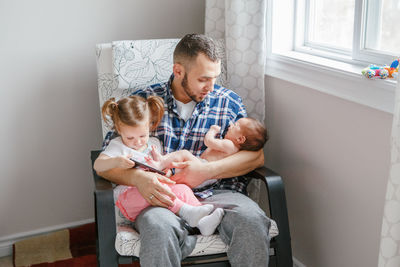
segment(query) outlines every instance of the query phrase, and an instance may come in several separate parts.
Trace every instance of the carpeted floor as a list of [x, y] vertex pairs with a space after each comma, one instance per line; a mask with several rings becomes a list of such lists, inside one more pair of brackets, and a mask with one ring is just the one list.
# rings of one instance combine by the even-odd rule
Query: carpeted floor
[[[25, 266], [36, 267], [78, 267], [82, 266], [89, 267], [97, 267], [96, 255], [95, 226], [93, 223], [80, 226], [75, 228], [63, 230], [35, 237], [15, 243], [13, 246], [13, 263], [15, 267], [21, 267]], [[130, 265], [119, 265], [122, 266], [132, 266], [139, 267], [138, 263]]]
[[14, 266], [18, 267], [23, 266], [32, 266], [36, 267], [43, 266], [79, 266], [96, 267], [96, 262], [95, 231], [95, 227], [93, 223], [80, 226], [75, 228], [62, 230], [20, 241], [14, 244], [13, 248], [14, 262]]
[[12, 256], [8, 256], [0, 258], [0, 266], [3, 267], [13, 267], [13, 260]]

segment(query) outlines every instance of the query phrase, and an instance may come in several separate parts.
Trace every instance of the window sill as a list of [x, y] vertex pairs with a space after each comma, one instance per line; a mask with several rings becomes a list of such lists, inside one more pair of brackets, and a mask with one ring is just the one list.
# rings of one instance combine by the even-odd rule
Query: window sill
[[267, 57], [266, 68], [266, 75], [278, 78], [332, 95], [360, 104], [368, 106], [384, 112], [394, 113], [395, 88], [397, 82], [393, 79], [388, 79], [382, 80], [378, 79], [372, 80], [365, 78], [360, 72], [365, 66], [354, 65], [294, 51], [279, 53], [275, 53]]

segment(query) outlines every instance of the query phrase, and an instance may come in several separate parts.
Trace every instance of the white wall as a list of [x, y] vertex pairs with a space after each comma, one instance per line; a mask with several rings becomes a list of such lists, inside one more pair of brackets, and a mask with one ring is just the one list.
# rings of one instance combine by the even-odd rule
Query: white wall
[[292, 239], [293, 255], [308, 267], [377, 267], [383, 208], [390, 163], [390, 133], [393, 116], [390, 114], [274, 78], [266, 77], [266, 115], [271, 137], [266, 146], [266, 164], [282, 175], [285, 183]]
[[0, 0], [0, 96], [2, 108], [1, 125], [2, 156], [0, 162], [0, 248], [1, 243], [24, 232], [28, 232], [89, 219], [93, 219], [92, 181], [89, 157], [91, 149], [100, 149], [102, 139], [101, 135], [97, 88], [95, 57], [95, 44], [114, 40], [156, 38], [178, 38], [189, 32], [204, 32], [204, 1], [192, 0], [84, 0], [72, 0], [68, 1], [54, 0], [15, 0]]

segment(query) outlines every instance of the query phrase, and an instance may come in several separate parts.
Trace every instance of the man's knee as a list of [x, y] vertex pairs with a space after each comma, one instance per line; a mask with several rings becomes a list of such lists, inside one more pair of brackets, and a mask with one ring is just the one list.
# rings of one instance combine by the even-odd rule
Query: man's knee
[[226, 235], [226, 237], [230, 239], [236, 237], [253, 240], [256, 239], [263, 239], [267, 238], [268, 234], [268, 230], [270, 225], [270, 220], [260, 208], [255, 208], [249, 209], [239, 207], [232, 210], [227, 210], [221, 224], [220, 228], [220, 232]]
[[168, 209], [157, 207], [149, 207], [141, 212], [136, 221], [136, 225], [141, 235], [152, 234], [150, 235], [162, 234], [162, 236], [168, 236], [168, 234], [174, 232], [173, 228], [179, 226], [178, 218], [170, 211]]
[[231, 212], [226, 214], [226, 218], [223, 219], [229, 220], [232, 224], [234, 226], [242, 228], [249, 228], [256, 229], [260, 228], [262, 229], [267, 226], [268, 226], [269, 222], [269, 220], [265, 213], [260, 210], [236, 210], [238, 211]]

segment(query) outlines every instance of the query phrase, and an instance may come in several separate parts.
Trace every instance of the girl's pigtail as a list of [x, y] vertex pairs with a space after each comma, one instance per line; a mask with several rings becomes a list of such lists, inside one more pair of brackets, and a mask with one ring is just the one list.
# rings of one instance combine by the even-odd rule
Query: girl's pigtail
[[161, 121], [164, 114], [164, 102], [162, 98], [158, 96], [148, 96], [147, 101], [149, 106], [150, 114], [150, 129], [151, 131], [155, 130]]
[[115, 120], [118, 113], [118, 105], [116, 101], [115, 103], [115, 98], [112, 98], [106, 101], [105, 101], [102, 107], [102, 118], [105, 123], [110, 126], [113, 126], [114, 123], [114, 126], [116, 122]]

